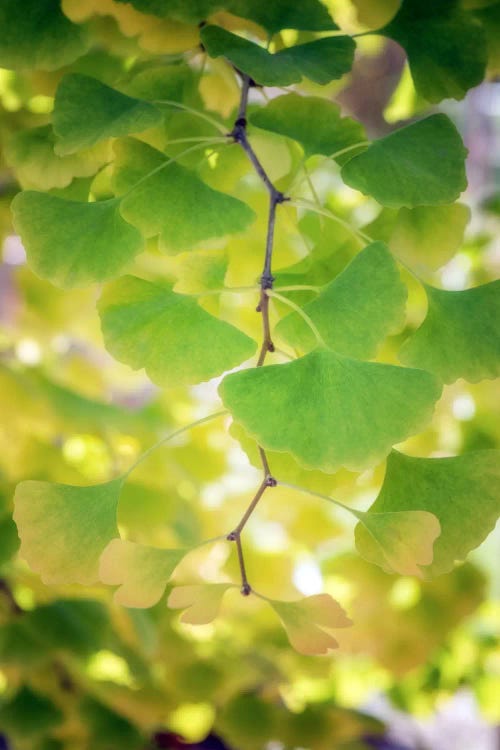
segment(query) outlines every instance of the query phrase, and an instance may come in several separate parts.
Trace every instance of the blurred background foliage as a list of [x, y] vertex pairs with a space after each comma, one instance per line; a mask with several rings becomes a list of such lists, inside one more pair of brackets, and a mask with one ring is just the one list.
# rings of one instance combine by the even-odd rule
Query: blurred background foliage
[[[500, 745], [494, 727], [500, 720], [500, 565], [498, 532], [493, 534], [460, 568], [429, 583], [387, 575], [353, 553], [352, 526], [331, 506], [284, 488], [273, 489], [247, 527], [247, 565], [254, 587], [283, 598], [326, 590], [344, 605], [356, 624], [338, 634], [341, 649], [327, 657], [303, 657], [292, 651], [278, 621], [259, 603], [229, 593], [222, 616], [212, 626], [183, 626], [163, 600], [149, 611], [119, 608], [104, 587], [44, 586], [17, 555], [18, 541], [10, 503], [16, 482], [29, 478], [77, 484], [104, 482], [129, 466], [145, 448], [175, 428], [217, 409], [216, 384], [160, 391], [145, 376], [117, 363], [104, 351], [96, 310], [96, 288], [62, 292], [34, 275], [25, 265], [23, 249], [12, 229], [9, 204], [20, 187], [37, 187], [49, 170], [58, 170], [54, 182], [67, 197], [89, 189], [100, 198], [110, 193], [107, 169], [92, 177], [107, 153], [90, 152], [78, 167], [52, 163], [45, 139], [26, 145], [19, 131], [48, 123], [55, 89], [68, 65], [47, 71], [0, 69], [0, 238], [4, 256], [0, 269], [0, 705], [0, 747], [33, 750], [98, 750], [179, 747], [184, 742], [211, 749], [310, 748], [314, 750], [417, 750], [493, 750]], [[473, 212], [458, 253], [437, 271], [425, 266], [423, 278], [447, 289], [461, 289], [489, 281], [499, 273], [498, 216], [500, 212], [500, 110], [499, 57], [491, 57], [489, 79], [461, 100], [431, 107], [416, 94], [401, 47], [379, 36], [360, 37], [354, 71], [320, 91], [362, 121], [372, 138], [430, 111], [445, 111], [459, 127], [468, 148], [469, 188], [463, 199]], [[127, 483], [119, 509], [120, 529], [132, 540], [159, 545], [187, 545], [225, 532], [239, 519], [258, 481], [256, 448], [223, 419], [200, 427], [150, 456]], [[187, 25], [175, 29], [114, 0], [63, 0], [62, 11], [88, 31], [92, 43], [70, 68], [113, 84], [124, 81], [135, 95], [170, 85], [175, 96], [230, 123], [239, 98], [237, 79], [220, 60], [209, 60], [198, 50], [198, 29]], [[252, 283], [259, 273], [266, 228], [265, 193], [253, 180], [241, 181], [249, 170], [243, 153], [227, 147], [205, 157], [202, 177], [216, 188], [238, 192], [260, 216], [248, 235], [175, 256], [159, 254], [153, 241], [132, 267], [141, 274], [171, 278], [177, 291], [189, 292]], [[490, 380], [473, 385], [460, 381], [447, 387], [429, 428], [402, 446], [410, 454], [440, 456], [499, 446], [500, 430], [498, 391]], [[285, 208], [277, 228], [276, 255], [277, 283], [320, 284], [342, 269], [358, 248], [338, 225], [308, 216], [297, 225], [297, 209]], [[359, 475], [343, 471], [331, 475], [303, 470], [287, 455], [269, 456], [273, 472], [366, 509], [382, 484], [384, 465]], [[390, 236], [390, 213], [341, 183], [336, 166], [317, 156], [313, 175], [317, 192], [338, 215], [369, 227], [381, 237]], [[339, 26], [351, 34], [379, 27], [396, 11], [398, 0], [328, 0]], [[256, 130], [251, 142], [278, 186], [300, 181], [297, 144]], [[192, 554], [176, 575], [177, 580], [239, 577], [230, 546], [222, 543]], [[247, 296], [207, 297], [203, 304], [258, 338], [260, 322]], [[174, 138], [212, 134], [210, 126], [183, 113], [172, 113], [164, 130], [149, 132], [144, 139], [174, 155]], [[414, 329], [423, 318], [422, 289], [409, 277], [408, 328]], [[158, 55], [179, 55], [187, 50], [188, 67], [179, 65], [179, 75], [166, 82]], [[466, 0], [463, 5], [498, 19], [498, 3]], [[385, 343], [384, 361], [395, 361], [401, 334]], [[320, 89], [308, 81], [300, 89], [313, 94]], [[307, 41], [307, 32], [282, 32]], [[450, 258], [445, 238], [437, 249]], [[262, 102], [263, 92], [253, 91], [251, 101]], [[306, 181], [300, 189], [310, 199]]]

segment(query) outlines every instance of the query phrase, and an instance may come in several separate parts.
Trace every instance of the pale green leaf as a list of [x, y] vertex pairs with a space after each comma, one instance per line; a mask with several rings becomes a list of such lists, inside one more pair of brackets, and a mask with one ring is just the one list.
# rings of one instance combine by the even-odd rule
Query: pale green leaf
[[[306, 97], [291, 93], [273, 99], [264, 107], [252, 113], [249, 118], [251, 123], [259, 127], [293, 139], [300, 143], [306, 155], [321, 154], [329, 157], [336, 152], [365, 141], [366, 137], [363, 126], [353, 119], [341, 116], [341, 111], [338, 105], [326, 99], [310, 96]], [[350, 153], [351, 157], [357, 152], [353, 149]]]
[[181, 622], [197, 625], [210, 623], [217, 617], [222, 603], [223, 598], [228, 589], [237, 587], [231, 583], [219, 583], [217, 584], [200, 584], [179, 586], [173, 589], [170, 594], [167, 603], [169, 608], [176, 609], [185, 609], [180, 618]]
[[430, 420], [434, 406], [441, 393], [441, 387], [436, 378], [427, 372], [350, 359], [327, 350], [316, 350], [290, 363], [245, 370], [226, 376], [219, 389], [222, 400], [237, 422], [265, 449], [290, 452], [304, 466], [332, 472], [340, 467], [360, 471], [374, 465], [385, 457], [393, 445], [422, 430]]
[[233, 197], [212, 189], [193, 172], [176, 163], [167, 163], [170, 159], [158, 150], [133, 139], [126, 139], [117, 143], [115, 147], [117, 157], [114, 179], [116, 188], [119, 193], [130, 191], [122, 198], [121, 213], [125, 219], [139, 228], [147, 238], [160, 234], [160, 242], [163, 247], [176, 251], [188, 249], [205, 240], [244, 230], [254, 220], [255, 214], [247, 205]]
[[378, 497], [370, 509], [369, 513], [394, 513], [402, 511], [426, 511], [433, 514], [438, 518], [441, 528], [441, 534], [435, 543], [433, 562], [422, 571], [425, 577], [440, 575], [453, 569], [455, 563], [463, 561], [469, 552], [480, 544], [493, 529], [500, 513], [500, 451], [485, 450], [448, 458], [415, 458], [393, 451], [388, 458], [385, 480]]
[[342, 177], [347, 185], [373, 197], [384, 206], [398, 208], [405, 206], [409, 208], [422, 205], [440, 205], [454, 202], [467, 186], [464, 163], [467, 152], [455, 127], [444, 114], [436, 114], [400, 129], [372, 143], [367, 150], [349, 160], [342, 168]]
[[124, 276], [106, 287], [99, 303], [99, 310], [106, 347], [114, 357], [136, 369], [143, 367], [154, 382], [160, 385], [191, 385], [214, 377], [236, 366], [254, 354], [257, 344], [238, 329], [206, 312], [193, 298], [175, 293], [168, 289], [132, 276]]
[[99, 557], [110, 540], [118, 535], [116, 516], [118, 501], [123, 479], [119, 478], [107, 483], [90, 486], [75, 486], [36, 481], [24, 481], [17, 486], [14, 499], [14, 517], [21, 541], [20, 554], [35, 572], [39, 573], [45, 584], [76, 583], [90, 585], [97, 582]]
[[26, 191], [17, 195], [12, 204], [14, 226], [22, 238], [31, 267], [36, 274], [63, 288], [70, 288], [108, 279], [116, 275], [143, 249], [143, 239], [138, 230], [123, 219], [119, 211], [119, 200], [115, 199], [99, 202], [86, 203], [66, 200], [52, 195], [31, 191]]
[[426, 318], [420, 327], [403, 345], [400, 351], [400, 360], [406, 364], [427, 369], [439, 376], [446, 383], [452, 383], [460, 377], [474, 383], [486, 378], [495, 379], [500, 373], [500, 280], [480, 286], [462, 291], [448, 291], [425, 285], [428, 302], [428, 310]]
[[146, 608], [154, 606], [161, 598], [168, 582], [175, 569], [186, 553], [187, 549], [163, 549], [144, 545], [121, 539], [113, 539], [102, 553], [99, 568], [99, 579], [107, 585], [119, 586], [113, 597], [117, 603], [127, 607]]
[[330, 649], [338, 648], [338, 643], [329, 631], [333, 629], [348, 627], [353, 624], [339, 603], [327, 594], [318, 594], [299, 600], [290, 602], [273, 600], [267, 600], [278, 615], [286, 631], [291, 644], [300, 654], [310, 655], [326, 654]]
[[445, 98], [462, 99], [468, 90], [481, 82], [484, 76], [487, 59], [487, 47], [485, 35], [480, 23], [469, 13], [463, 11], [458, 0], [404, 0], [396, 16], [380, 32], [401, 44], [407, 53], [411, 73], [417, 92], [431, 102], [438, 102]]
[[369, 561], [381, 566], [387, 571], [401, 575], [412, 575], [423, 578], [421, 567], [432, 564], [434, 543], [440, 532], [440, 524], [435, 515], [426, 511], [401, 511], [397, 512], [363, 513], [355, 512], [360, 521], [355, 530], [356, 545], [359, 553]]
[[[393, 256], [382, 242], [376, 242], [367, 246], [332, 282], [322, 289], [317, 299], [305, 305], [303, 310], [316, 326], [328, 347], [341, 354], [358, 358], [370, 358], [375, 355], [378, 346], [388, 334], [396, 332], [403, 326], [407, 290], [401, 280]], [[292, 313], [280, 321], [275, 331], [293, 346], [298, 346], [303, 350], [309, 350], [317, 344], [312, 330], [298, 313]]]
[[159, 124], [163, 118], [161, 112], [149, 102], [130, 97], [110, 87], [91, 77], [78, 74], [68, 74], [62, 79], [56, 93], [53, 116], [53, 126], [57, 139], [55, 147], [56, 152], [61, 155], [70, 154], [93, 145], [111, 137], [125, 136], [131, 133], [138, 133]]
[[71, 23], [61, 11], [59, 0], [3, 0], [0, 4], [0, 68], [54, 70], [72, 62], [86, 51], [88, 44], [86, 31], [80, 26]]
[[87, 177], [95, 174], [100, 166], [106, 162], [108, 156], [106, 147], [102, 145], [87, 150], [81, 153], [60, 157], [55, 154], [54, 149], [55, 139], [51, 126], [48, 125], [16, 132], [5, 147], [5, 155], [7, 162], [15, 169], [16, 177], [24, 188], [46, 189], [67, 187], [75, 177]]

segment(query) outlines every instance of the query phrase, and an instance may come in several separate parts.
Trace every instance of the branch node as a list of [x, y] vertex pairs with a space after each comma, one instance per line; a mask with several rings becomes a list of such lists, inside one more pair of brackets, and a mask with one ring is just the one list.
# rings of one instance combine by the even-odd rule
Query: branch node
[[272, 274], [267, 273], [263, 273], [260, 279], [261, 290], [262, 289], [263, 290], [272, 289], [275, 278]]
[[228, 541], [236, 541], [238, 535], [236, 531], [232, 531], [226, 537]]
[[241, 595], [246, 597], [250, 595], [252, 591], [250, 584], [246, 581], [242, 586], [240, 590]]
[[276, 487], [277, 485], [277, 481], [272, 475], [268, 475], [265, 477], [265, 481], [266, 487]]

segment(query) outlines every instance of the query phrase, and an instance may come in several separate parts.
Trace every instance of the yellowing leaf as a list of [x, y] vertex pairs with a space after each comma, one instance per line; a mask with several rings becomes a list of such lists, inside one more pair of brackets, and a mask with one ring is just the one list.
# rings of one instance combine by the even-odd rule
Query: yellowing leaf
[[181, 614], [180, 620], [185, 623], [197, 625], [210, 623], [216, 618], [219, 612], [223, 597], [227, 590], [231, 588], [236, 588], [234, 584], [228, 583], [221, 583], [219, 584], [206, 584], [188, 585], [176, 587], [171, 591], [167, 603], [169, 608], [176, 609], [182, 609], [186, 610]]
[[286, 631], [291, 644], [298, 652], [307, 655], [314, 655], [325, 654], [331, 649], [337, 648], [338, 644], [334, 637], [328, 632], [333, 629], [347, 627], [352, 624], [339, 603], [327, 594], [318, 594], [294, 602], [285, 602], [274, 600], [267, 600], [278, 615]]
[[99, 568], [99, 578], [104, 584], [120, 586], [114, 596], [116, 602], [126, 607], [146, 608], [151, 607], [159, 601], [173, 572], [186, 553], [186, 549], [163, 549], [144, 545], [121, 539], [113, 539], [102, 553]]
[[39, 573], [45, 584], [68, 583], [77, 583], [88, 585], [98, 582], [99, 557], [109, 541], [118, 535], [116, 516], [118, 502], [123, 480], [119, 478], [110, 482], [86, 487], [27, 480], [17, 486], [14, 501], [14, 516], [21, 542], [20, 553], [35, 572]]

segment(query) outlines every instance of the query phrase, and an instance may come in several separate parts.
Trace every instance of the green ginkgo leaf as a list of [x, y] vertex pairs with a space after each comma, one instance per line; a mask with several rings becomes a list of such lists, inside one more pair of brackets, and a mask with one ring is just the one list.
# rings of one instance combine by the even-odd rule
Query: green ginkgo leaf
[[500, 373], [500, 280], [462, 291], [448, 291], [425, 285], [428, 302], [428, 313], [423, 323], [404, 344], [400, 351], [400, 360], [406, 364], [427, 369], [439, 376], [444, 383], [452, 383], [460, 377], [474, 383], [486, 378], [495, 379]]
[[[290, 452], [304, 466], [332, 472], [341, 467], [360, 472], [385, 458], [393, 445], [422, 430], [430, 420], [434, 406], [441, 393], [441, 387], [436, 378], [427, 372], [350, 359], [326, 350], [316, 350], [290, 363], [245, 370], [226, 376], [219, 389], [222, 400], [237, 422], [265, 449]], [[314, 424], [314, 436], [309, 430]]]
[[295, 601], [288, 601], [267, 600], [279, 617], [286, 631], [291, 644], [300, 654], [310, 655], [326, 654], [330, 649], [338, 648], [338, 643], [329, 631], [339, 628], [350, 627], [352, 623], [339, 603], [327, 594], [318, 594]]
[[258, 344], [237, 328], [211, 315], [198, 305], [195, 299], [185, 295], [177, 294], [168, 289], [132, 276], [124, 276], [106, 287], [99, 303], [99, 310], [106, 347], [114, 357], [136, 369], [144, 368], [154, 383], [165, 386], [191, 385], [208, 380], [240, 364], [255, 353]]
[[481, 82], [484, 76], [487, 59], [487, 47], [485, 35], [481, 25], [472, 14], [465, 12], [457, 0], [404, 0], [397, 14], [379, 33], [386, 35], [403, 46], [407, 54], [411, 73], [417, 92], [429, 101], [434, 103], [449, 97], [462, 100], [468, 90]]
[[211, 57], [223, 56], [237, 68], [251, 77], [255, 82], [265, 86], [285, 86], [298, 82], [304, 76], [320, 84], [325, 84], [332, 80], [340, 78], [351, 69], [354, 57], [355, 43], [351, 37], [347, 36], [326, 37], [303, 44], [283, 49], [273, 55], [264, 48], [257, 44], [217, 26], [205, 26], [201, 32], [202, 41]]
[[178, 564], [187, 553], [187, 549], [165, 549], [148, 546], [121, 539], [113, 539], [102, 553], [99, 568], [99, 579], [107, 585], [120, 586], [113, 596], [117, 603], [127, 607], [146, 608], [154, 606], [161, 598], [168, 582]]
[[36, 274], [60, 287], [67, 288], [89, 284], [111, 278], [119, 272], [143, 249], [143, 239], [139, 231], [124, 220], [119, 212], [119, 199], [87, 203], [66, 200], [53, 195], [32, 191], [18, 193], [12, 204], [14, 226], [21, 237], [26, 250], [30, 266]]
[[[306, 97], [291, 93], [273, 99], [264, 107], [257, 110], [250, 115], [250, 122], [260, 128], [292, 138], [301, 144], [307, 157], [316, 154], [330, 156], [337, 152], [364, 142], [366, 138], [363, 125], [348, 117], [342, 117], [340, 107], [335, 103], [323, 98], [310, 96]], [[350, 153], [351, 157], [357, 152], [353, 149]]]
[[292, 3], [288, 0], [274, 0], [270, 2], [266, 0], [226, 0], [222, 5], [232, 13], [256, 22], [272, 35], [284, 29], [294, 29], [306, 31], [327, 31], [339, 29], [337, 25], [332, 19], [326, 7], [320, 0], [303, 0], [299, 3]]
[[20, 553], [34, 571], [39, 573], [45, 584], [78, 583], [88, 586], [98, 581], [99, 557], [109, 541], [118, 535], [116, 516], [118, 501], [123, 479], [119, 478], [108, 483], [90, 486], [76, 486], [29, 480], [22, 482], [17, 486], [14, 499], [14, 516], [21, 542]]
[[381, 490], [369, 513], [396, 513], [402, 511], [426, 511], [435, 515], [440, 523], [441, 533], [434, 546], [434, 559], [422, 572], [426, 578], [449, 572], [457, 562], [462, 562], [470, 551], [479, 545], [493, 529], [500, 513], [500, 451], [483, 450], [456, 457], [442, 458], [416, 458], [392, 451], [388, 459], [385, 479]]
[[433, 558], [433, 549], [435, 541], [440, 534], [440, 524], [435, 515], [426, 511], [410, 511], [361, 513], [359, 511], [354, 514], [359, 517], [360, 521], [355, 530], [356, 545], [359, 553], [368, 560], [383, 567], [386, 571], [402, 575], [423, 577], [421, 567], [431, 565]]
[[168, 598], [168, 607], [175, 609], [181, 609], [185, 610], [180, 617], [181, 622], [197, 625], [210, 623], [217, 617], [225, 594], [230, 588], [237, 588], [233, 583], [205, 583], [201, 584], [187, 585], [175, 587], [171, 592]]
[[148, 102], [128, 96], [108, 86], [93, 78], [79, 74], [68, 74], [62, 80], [58, 87], [55, 99], [53, 117], [53, 127], [57, 138], [55, 149], [58, 154], [65, 155], [90, 147], [103, 140], [113, 137], [125, 136], [132, 133], [138, 133], [160, 124], [163, 115], [155, 106]]
[[[305, 305], [303, 310], [314, 323], [327, 346], [338, 353], [358, 358], [371, 358], [376, 352], [378, 346], [388, 334], [395, 332], [403, 326], [407, 290], [401, 280], [393, 256], [382, 242], [375, 242], [366, 247], [332, 282], [322, 289], [318, 298]], [[316, 346], [316, 340], [309, 326], [298, 313], [292, 313], [280, 321], [275, 331], [293, 346], [298, 346], [303, 350], [308, 350]]]
[[342, 177], [347, 185], [375, 198], [382, 205], [393, 208], [448, 204], [454, 202], [466, 187], [465, 160], [467, 152], [453, 123], [444, 114], [436, 114], [402, 128], [372, 143], [365, 151], [349, 160], [342, 168]]
[[46, 189], [67, 187], [75, 177], [87, 177], [95, 174], [100, 166], [104, 164], [108, 158], [107, 149], [104, 144], [87, 150], [82, 153], [60, 157], [54, 153], [55, 138], [50, 124], [17, 132], [6, 145], [5, 154], [7, 162], [15, 168], [17, 178], [24, 188]]
[[35, 69], [51, 71], [73, 62], [76, 58], [84, 54], [88, 46], [88, 39], [85, 29], [70, 22], [68, 18], [62, 13], [59, 0], [3, 0], [0, 4], [0, 67], [18, 69]]
[[114, 177], [115, 188], [119, 193], [126, 192], [121, 204], [121, 213], [126, 220], [140, 229], [144, 236], [151, 237], [160, 234], [160, 241], [163, 247], [175, 251], [186, 250], [208, 239], [242, 231], [254, 220], [255, 214], [246, 204], [235, 198], [213, 189], [203, 182], [195, 173], [176, 163], [170, 163], [164, 153], [133, 139], [126, 139], [117, 143], [115, 147], [117, 158]]

